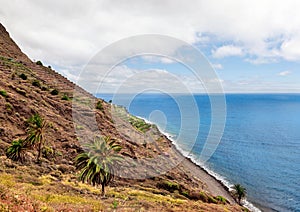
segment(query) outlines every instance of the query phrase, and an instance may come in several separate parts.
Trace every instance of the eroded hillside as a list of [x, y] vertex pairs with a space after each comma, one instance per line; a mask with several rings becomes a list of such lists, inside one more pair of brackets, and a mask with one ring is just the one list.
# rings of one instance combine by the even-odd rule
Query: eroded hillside
[[[160, 133], [156, 127], [128, 114], [124, 108], [112, 105], [96, 98], [53, 70], [40, 64], [32, 62], [20, 49], [10, 37], [5, 28], [0, 23], [0, 110], [0, 179], [0, 211], [84, 211], [112, 211], [116, 209], [120, 211], [239, 211], [243, 210], [220, 184], [198, 167], [182, 156], [165, 136]], [[107, 136], [116, 140], [122, 147], [121, 153], [126, 160], [114, 180], [107, 189], [106, 199], [100, 198], [100, 189], [77, 182], [77, 173], [74, 167], [74, 158], [83, 151], [82, 145], [96, 134]], [[44, 149], [40, 163], [35, 162], [36, 153], [32, 151], [27, 152], [25, 164], [12, 161], [6, 157], [5, 151], [13, 140], [26, 137], [27, 119], [36, 113], [40, 114], [51, 125], [46, 134], [46, 149]], [[74, 122], [74, 115], [80, 118], [80, 122]], [[96, 125], [91, 122], [91, 118], [95, 120]], [[75, 88], [77, 95], [73, 96]]]

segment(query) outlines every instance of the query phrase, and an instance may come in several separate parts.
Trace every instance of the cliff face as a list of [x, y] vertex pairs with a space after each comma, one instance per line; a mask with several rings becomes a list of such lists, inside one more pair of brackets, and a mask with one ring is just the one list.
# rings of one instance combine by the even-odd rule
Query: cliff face
[[8, 58], [14, 58], [20, 61], [28, 62], [30, 61], [28, 57], [24, 54], [22, 53], [20, 49], [16, 44], [10, 37], [4, 26], [0, 23], [0, 47], [1, 45], [0, 51], [0, 55], [1, 55]]
[[[0, 195], [0, 210], [4, 208], [12, 211], [49, 209], [50, 210], [109, 210], [113, 208], [119, 208], [119, 210], [132, 211], [138, 208], [151, 211], [183, 210], [196, 211], [202, 210], [221, 211], [225, 208], [232, 211], [241, 211], [240, 206], [219, 200], [211, 195], [224, 195], [231, 203], [235, 203], [221, 186], [212, 192], [211, 188], [198, 177], [197, 173], [203, 172], [179, 154], [167, 138], [160, 134], [155, 126], [149, 126], [143, 131], [129, 121], [136, 118], [131, 116], [123, 109], [115, 107], [103, 101], [96, 98], [50, 68], [35, 64], [25, 55], [11, 38], [5, 28], [0, 23], [0, 73], [1, 77], [0, 88], [0, 147], [0, 193], [5, 192], [5, 195]], [[93, 133], [89, 127], [90, 111], [94, 113], [96, 120], [96, 127], [100, 134], [114, 138], [123, 148], [120, 154], [129, 159], [134, 159], [135, 165], [130, 164], [122, 170], [108, 189], [107, 194], [108, 199], [98, 200], [99, 194], [97, 189], [77, 182], [73, 161], [77, 154], [83, 151], [81, 145], [85, 138], [77, 137], [76, 130], [88, 135]], [[35, 153], [29, 151], [25, 164], [16, 163], [5, 157], [5, 150], [13, 140], [26, 137], [26, 119], [37, 113], [41, 114], [51, 126], [46, 135], [46, 144], [48, 151], [43, 152], [42, 164], [34, 163]], [[80, 117], [83, 125], [74, 124], [72, 113], [72, 100], [74, 89], [80, 94], [76, 106], [78, 111], [83, 111]], [[167, 159], [164, 163], [161, 159], [159, 164], [154, 160], [149, 159], [160, 157], [162, 153]], [[111, 115], [112, 108], [116, 109], [121, 116], [115, 117]], [[95, 104], [100, 101], [103, 109], [95, 109]], [[140, 179], [131, 179], [138, 171]], [[53, 95], [52, 90], [57, 90], [59, 94]], [[126, 179], [118, 176], [122, 176], [126, 174]], [[134, 204], [134, 209], [128, 206]], [[45, 193], [38, 193], [43, 189]], [[177, 165], [178, 160], [183, 162]], [[164, 151], [169, 153], [164, 155]], [[14, 195], [18, 195], [17, 200]]]

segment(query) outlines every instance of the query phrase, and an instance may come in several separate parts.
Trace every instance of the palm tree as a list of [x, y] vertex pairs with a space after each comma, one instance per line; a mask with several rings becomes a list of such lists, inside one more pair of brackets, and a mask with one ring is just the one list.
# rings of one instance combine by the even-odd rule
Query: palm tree
[[10, 147], [8, 149], [7, 147], [6, 153], [7, 157], [15, 161], [17, 161], [24, 162], [25, 158], [25, 153], [26, 147], [24, 145], [24, 141], [22, 139], [18, 139], [18, 140], [13, 141]]
[[28, 119], [29, 126], [27, 130], [28, 134], [28, 136], [25, 140], [25, 146], [32, 147], [36, 148], [38, 152], [37, 159], [37, 163], [40, 159], [42, 148], [45, 142], [44, 137], [45, 132], [49, 126], [47, 122], [38, 114], [36, 114], [34, 115]]
[[241, 205], [241, 201], [245, 196], [246, 198], [246, 187], [245, 189], [242, 185], [238, 184], [235, 184], [233, 187], [234, 190], [233, 193], [237, 200], [240, 205]]
[[89, 183], [93, 185], [93, 186], [101, 184], [102, 188], [102, 196], [106, 195], [105, 194], [105, 186], [109, 184], [109, 182], [113, 179], [115, 170], [115, 166], [122, 160], [122, 157], [118, 154], [122, 147], [115, 143], [115, 140], [110, 139], [110, 137], [105, 137], [103, 138], [99, 137], [95, 137], [94, 141], [89, 145], [85, 146], [88, 151], [80, 154], [75, 158], [75, 165], [77, 170], [81, 170], [79, 177], [80, 181]]

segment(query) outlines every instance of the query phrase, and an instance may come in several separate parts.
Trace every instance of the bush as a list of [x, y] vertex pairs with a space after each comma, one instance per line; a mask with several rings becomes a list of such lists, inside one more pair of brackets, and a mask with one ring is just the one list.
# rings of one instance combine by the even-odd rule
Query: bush
[[70, 99], [68, 95], [66, 94], [64, 94], [62, 98], [62, 100], [64, 100], [69, 101]]
[[44, 157], [49, 159], [53, 157], [54, 153], [54, 152], [53, 148], [48, 146], [44, 146], [42, 149], [42, 153]]
[[9, 103], [6, 103], [5, 106], [8, 111], [12, 111], [13, 110], [13, 106]]
[[101, 101], [100, 100], [97, 102], [96, 109], [103, 111], [101, 110], [103, 110], [103, 106]]
[[40, 81], [36, 80], [35, 79], [32, 83], [33, 86], [38, 87], [40, 88], [41, 86]]
[[179, 184], [168, 181], [162, 181], [164, 182], [159, 182], [157, 185], [158, 188], [161, 188], [171, 192], [173, 192], [177, 190], [178, 191], [182, 190], [181, 189]]
[[4, 90], [0, 90], [0, 95], [6, 98], [8, 96], [6, 91]]
[[43, 66], [42, 62], [41, 61], [37, 61], [36, 64], [42, 66]]
[[218, 202], [214, 197], [208, 196], [208, 203], [210, 203], [217, 204]]
[[51, 91], [51, 95], [58, 95], [59, 93], [60, 92], [56, 89], [54, 89]]
[[188, 191], [182, 191], [181, 194], [186, 197], [189, 198], [190, 196]]
[[223, 204], [226, 204], [227, 203], [227, 199], [222, 196], [218, 196], [214, 198], [219, 202]]
[[27, 80], [27, 75], [26, 75], [23, 73], [19, 75], [20, 78], [24, 80]]
[[208, 197], [206, 193], [202, 192], [200, 192], [199, 195], [199, 199], [204, 202], [208, 202]]

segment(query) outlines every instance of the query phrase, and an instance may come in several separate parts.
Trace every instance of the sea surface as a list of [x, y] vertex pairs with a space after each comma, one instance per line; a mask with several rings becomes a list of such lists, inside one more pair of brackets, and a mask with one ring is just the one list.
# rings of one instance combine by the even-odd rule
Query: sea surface
[[121, 95], [116, 98], [109, 94], [96, 95], [108, 101], [113, 99], [113, 103], [126, 106], [129, 112], [157, 124], [161, 131], [169, 135], [176, 145], [184, 154], [203, 166], [212, 174], [229, 187], [238, 182], [247, 188], [247, 206], [253, 209], [257, 208], [268, 211], [300, 211], [300, 94], [226, 94], [226, 122], [222, 138], [216, 150], [210, 159], [204, 163], [198, 160], [209, 133], [215, 133], [210, 131], [212, 113], [209, 95], [193, 95], [199, 114], [199, 120], [192, 109], [190, 113], [181, 114], [182, 109], [191, 107], [187, 96], [177, 94], [175, 98], [171, 95], [163, 94], [140, 94], [131, 99], [128, 105], [128, 95]]

